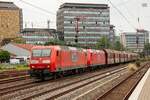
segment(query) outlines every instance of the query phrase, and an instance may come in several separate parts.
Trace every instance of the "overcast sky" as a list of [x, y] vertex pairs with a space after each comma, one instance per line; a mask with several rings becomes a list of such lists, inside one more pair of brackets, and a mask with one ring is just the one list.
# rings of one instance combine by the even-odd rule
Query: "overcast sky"
[[[13, 2], [23, 10], [23, 15], [24, 27], [26, 22], [27, 26], [27, 27], [31, 27], [32, 24], [30, 23], [33, 23], [33, 27], [47, 27], [47, 20], [50, 20], [51, 24], [50, 25], [51, 28], [56, 28], [56, 13], [59, 7], [62, 3], [67, 3], [65, 2], [71, 3], [69, 2], [82, 3], [95, 3], [102, 4], [100, 3], [108, 4], [110, 7], [110, 22], [115, 26], [118, 33], [123, 31], [135, 31], [134, 27], [135, 28], [140, 28], [148, 30], [150, 30], [150, 0], [110, 0], [121, 12], [128, 20], [128, 23], [118, 12], [108, 1], [109, 0], [1, 0], [4, 1], [11, 1]], [[40, 10], [25, 3], [26, 2], [32, 4], [41, 8], [47, 10], [47, 12]], [[140, 20], [140, 25], [138, 22], [138, 16]], [[143, 7], [144, 4], [146, 4], [147, 5]]]

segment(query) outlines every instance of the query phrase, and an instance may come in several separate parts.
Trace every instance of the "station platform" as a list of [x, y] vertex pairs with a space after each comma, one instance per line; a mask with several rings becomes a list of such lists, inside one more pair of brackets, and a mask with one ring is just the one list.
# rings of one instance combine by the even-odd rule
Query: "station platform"
[[138, 84], [134, 91], [133, 92], [130, 96], [128, 100], [150, 100], [150, 67], [144, 76]]

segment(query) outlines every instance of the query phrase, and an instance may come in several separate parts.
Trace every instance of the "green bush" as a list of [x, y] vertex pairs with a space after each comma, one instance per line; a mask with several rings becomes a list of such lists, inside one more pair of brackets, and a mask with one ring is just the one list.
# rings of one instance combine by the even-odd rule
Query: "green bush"
[[136, 61], [136, 66], [139, 67], [140, 67], [141, 63], [140, 61]]
[[10, 57], [10, 53], [7, 51], [0, 51], [0, 62], [9, 62]]

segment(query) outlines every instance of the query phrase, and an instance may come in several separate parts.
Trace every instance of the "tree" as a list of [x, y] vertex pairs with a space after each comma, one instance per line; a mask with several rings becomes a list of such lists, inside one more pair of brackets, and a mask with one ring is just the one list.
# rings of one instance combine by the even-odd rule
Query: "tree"
[[16, 43], [20, 43], [25, 44], [26, 43], [25, 39], [20, 36], [21, 37], [17, 37], [13, 39], [11, 40]]
[[150, 43], [146, 43], [144, 46], [144, 50], [142, 51], [144, 51], [144, 55], [150, 55]]
[[112, 48], [111, 43], [110, 43], [108, 38], [106, 36], [102, 36], [104, 37], [100, 38], [96, 44], [96, 49], [103, 49], [104, 48], [109, 49], [107, 48]]
[[63, 41], [55, 39], [52, 39], [50, 40], [43, 45], [63, 45], [67, 44]]
[[114, 44], [113, 49], [117, 50], [121, 51], [119, 50], [124, 50], [123, 45], [118, 41], [117, 40]]
[[9, 62], [10, 57], [10, 53], [6, 51], [0, 51], [0, 62]]

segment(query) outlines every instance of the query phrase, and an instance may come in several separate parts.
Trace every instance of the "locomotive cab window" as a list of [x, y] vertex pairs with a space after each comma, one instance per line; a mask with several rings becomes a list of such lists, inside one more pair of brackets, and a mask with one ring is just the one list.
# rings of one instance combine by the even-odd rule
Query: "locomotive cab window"
[[32, 56], [35, 57], [46, 57], [50, 56], [51, 52], [51, 50], [49, 49], [37, 49], [32, 51]]
[[58, 52], [57, 50], [56, 55], [59, 56], [59, 51]]

